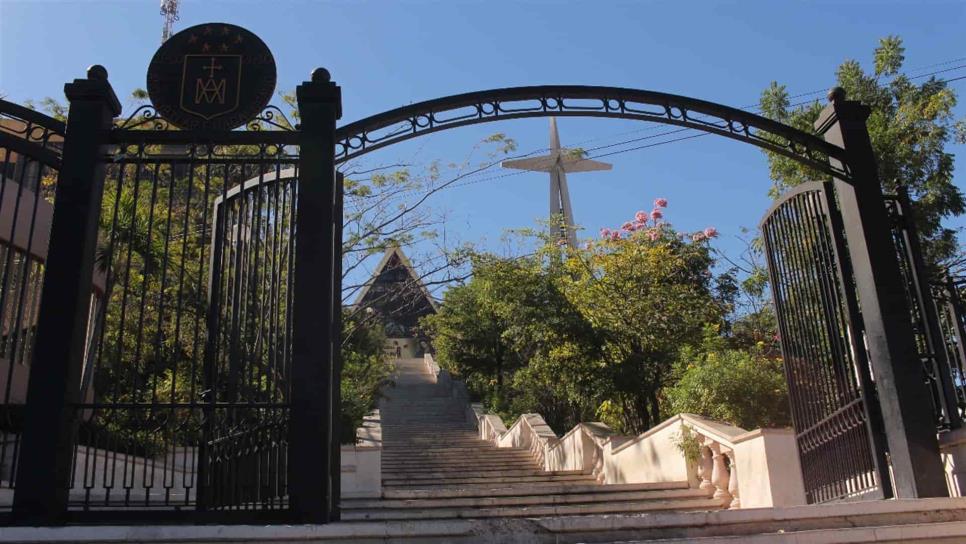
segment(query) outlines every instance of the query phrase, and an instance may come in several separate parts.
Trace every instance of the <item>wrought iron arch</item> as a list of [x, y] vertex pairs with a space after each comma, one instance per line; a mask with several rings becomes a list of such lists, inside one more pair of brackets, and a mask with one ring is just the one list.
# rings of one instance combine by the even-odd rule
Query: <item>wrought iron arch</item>
[[834, 162], [846, 165], [844, 150], [816, 136], [749, 112], [715, 103], [677, 95], [645, 90], [600, 86], [557, 85], [517, 87], [480, 91], [439, 98], [394, 109], [353, 122], [336, 130], [336, 164], [341, 163], [369, 152], [422, 135], [453, 128], [500, 120], [552, 116], [602, 117], [648, 121], [690, 128], [730, 138], [781, 154], [817, 170], [844, 179], [848, 179], [847, 166], [837, 167]]

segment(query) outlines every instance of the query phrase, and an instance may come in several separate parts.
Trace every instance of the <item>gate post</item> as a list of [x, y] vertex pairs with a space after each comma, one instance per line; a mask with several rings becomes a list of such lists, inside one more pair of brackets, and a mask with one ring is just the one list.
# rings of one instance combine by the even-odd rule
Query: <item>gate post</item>
[[312, 72], [312, 80], [299, 85], [296, 92], [301, 120], [297, 202], [293, 307], [292, 382], [289, 442], [288, 486], [291, 508], [296, 518], [303, 522], [322, 523], [330, 521], [330, 509], [339, 499], [332, 495], [331, 473], [333, 420], [339, 416], [332, 413], [331, 391], [333, 312], [333, 217], [336, 179], [334, 158], [336, 121], [341, 117], [341, 89], [331, 80], [328, 70], [318, 68]]
[[331, 425], [330, 430], [331, 450], [330, 469], [331, 493], [334, 499], [330, 505], [330, 519], [337, 522], [341, 517], [338, 501], [341, 494], [341, 441], [342, 423], [341, 418], [342, 326], [342, 247], [344, 204], [344, 177], [342, 173], [336, 173], [333, 214], [333, 261], [332, 284], [332, 335], [330, 340], [332, 364], [331, 369]]
[[824, 108], [814, 126], [831, 143], [845, 149], [847, 166], [853, 182], [835, 178], [834, 184], [842, 214], [844, 228], [865, 330], [867, 344], [888, 444], [897, 498], [939, 497], [948, 495], [938, 447], [938, 441], [913, 335], [910, 310], [907, 300], [879, 179], [876, 160], [866, 125], [871, 110], [857, 101], [846, 100], [844, 90], [836, 88], [829, 92], [830, 103]]
[[113, 118], [121, 113], [121, 106], [107, 78], [107, 70], [95, 64], [87, 70], [87, 77], [65, 85], [65, 94], [70, 104], [62, 155], [62, 166], [58, 178], [33, 358], [27, 394], [22, 449], [15, 487], [14, 516], [20, 522], [49, 524], [63, 522], [67, 511], [75, 427], [74, 406], [80, 399], [80, 376], [83, 364], [92, 292], [92, 282], [104, 177], [103, 156]]

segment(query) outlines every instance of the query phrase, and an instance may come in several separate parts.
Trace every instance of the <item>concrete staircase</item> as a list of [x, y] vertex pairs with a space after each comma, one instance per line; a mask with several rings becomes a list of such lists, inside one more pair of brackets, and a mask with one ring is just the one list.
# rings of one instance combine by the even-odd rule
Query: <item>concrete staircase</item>
[[625, 514], [667, 510], [684, 511], [721, 509], [722, 501], [710, 497], [707, 492], [690, 488], [686, 482], [610, 485], [599, 485], [592, 475], [581, 471], [544, 471], [526, 449], [500, 448], [478, 438], [476, 431], [466, 423], [466, 406], [450, 396], [450, 390], [437, 384], [422, 359], [403, 359], [396, 362], [395, 386], [386, 391], [387, 398], [381, 404], [383, 443], [382, 464], [383, 496], [379, 499], [343, 499], [342, 521], [382, 521], [537, 517], [597, 514]]

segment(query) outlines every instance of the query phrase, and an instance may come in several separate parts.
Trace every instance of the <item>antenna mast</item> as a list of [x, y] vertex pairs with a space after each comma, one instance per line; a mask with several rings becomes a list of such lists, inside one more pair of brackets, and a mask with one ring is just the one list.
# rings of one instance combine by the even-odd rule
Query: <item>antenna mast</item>
[[162, 44], [172, 35], [172, 33], [174, 23], [180, 19], [178, 14], [179, 0], [161, 0], [160, 5], [160, 13], [164, 19], [162, 34]]

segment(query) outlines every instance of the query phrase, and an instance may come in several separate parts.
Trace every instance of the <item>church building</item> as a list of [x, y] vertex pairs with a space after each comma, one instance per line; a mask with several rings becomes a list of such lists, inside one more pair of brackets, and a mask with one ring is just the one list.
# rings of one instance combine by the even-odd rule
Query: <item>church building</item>
[[421, 357], [429, 347], [428, 339], [420, 335], [418, 328], [419, 318], [436, 312], [437, 302], [431, 295], [408, 259], [398, 246], [391, 246], [384, 254], [370, 279], [364, 286], [357, 297], [354, 307], [363, 311], [375, 312], [383, 326], [387, 337], [386, 350], [391, 356], [399, 358]]

